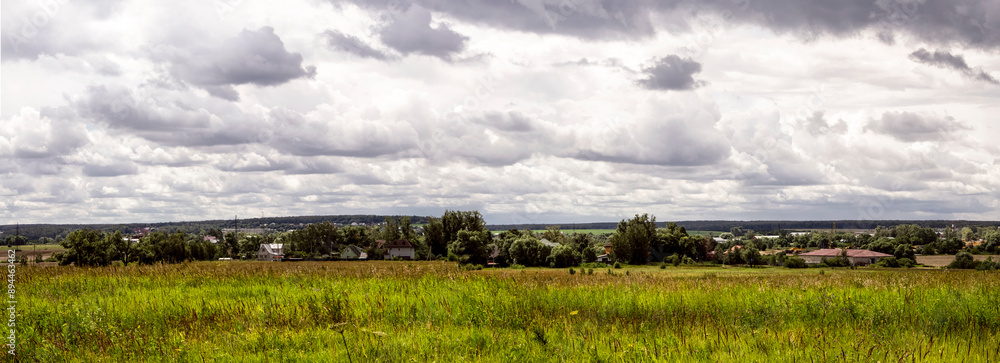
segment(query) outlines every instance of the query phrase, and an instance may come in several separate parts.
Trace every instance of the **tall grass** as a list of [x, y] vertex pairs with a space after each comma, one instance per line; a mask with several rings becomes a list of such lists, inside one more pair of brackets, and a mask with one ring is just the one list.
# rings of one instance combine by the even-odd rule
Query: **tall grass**
[[1000, 275], [994, 272], [935, 271], [830, 270], [825, 273], [771, 269], [629, 269], [631, 273], [571, 275], [562, 270], [461, 271], [454, 263], [430, 262], [268, 263], [204, 263], [88, 269], [29, 267], [19, 270], [19, 353], [22, 359], [86, 361], [356, 361], [705, 361], [852, 361], [1000, 362]]

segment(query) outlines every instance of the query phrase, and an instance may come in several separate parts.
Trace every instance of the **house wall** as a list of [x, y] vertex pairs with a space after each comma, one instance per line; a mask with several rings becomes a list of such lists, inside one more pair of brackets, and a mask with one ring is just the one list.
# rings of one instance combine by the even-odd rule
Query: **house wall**
[[823, 257], [815, 256], [799, 256], [808, 264], [818, 264], [822, 262]]
[[387, 254], [392, 258], [399, 257], [404, 258], [415, 259], [415, 249], [411, 248], [388, 248]]
[[[881, 258], [865, 257], [847, 257], [851, 264], [856, 265], [861, 265], [863, 266], [871, 264], [878, 261]], [[804, 259], [807, 264], [817, 264], [821, 263], [824, 257], [814, 256], [799, 256]], [[828, 258], [834, 258], [832, 257], [825, 257]]]

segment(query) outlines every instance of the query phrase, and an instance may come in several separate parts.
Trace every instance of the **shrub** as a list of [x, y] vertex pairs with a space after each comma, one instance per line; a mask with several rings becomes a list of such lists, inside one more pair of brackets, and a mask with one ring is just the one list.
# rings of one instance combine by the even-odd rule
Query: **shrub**
[[602, 268], [607, 266], [607, 264], [598, 262], [587, 262], [589, 263], [584, 263], [579, 266], [582, 268]]
[[665, 269], [666, 267], [666, 263], [661, 263], [659, 266], [660, 269]]
[[901, 258], [897, 260], [898, 262], [900, 267], [907, 268], [911, 268], [915, 266], [916, 266], [916, 262], [912, 259], [908, 258]]
[[522, 269], [527, 268], [523, 265], [517, 264], [516, 263], [512, 265], [509, 267], [512, 269]]
[[876, 263], [871, 266], [876, 267], [881, 267], [896, 268], [901, 267], [896, 257], [886, 257], [881, 259]]
[[977, 268], [978, 262], [974, 258], [972, 254], [963, 251], [956, 254], [955, 260], [948, 265], [947, 268], [954, 269], [973, 269]]
[[787, 268], [793, 269], [802, 268], [806, 268], [807, 266], [806, 262], [802, 258], [795, 256], [785, 258], [783, 266]]
[[616, 269], [621, 269], [621, 267], [620, 263], [616, 261], [613, 267]]
[[464, 264], [460, 266], [463, 270], [482, 270], [483, 266], [479, 264]]
[[569, 268], [569, 271], [570, 275], [574, 275], [576, 274], [576, 270], [572, 268]]
[[1000, 263], [993, 261], [993, 256], [987, 258], [987, 260], [980, 262], [977, 267], [977, 270], [983, 271], [1000, 269]]
[[592, 269], [594, 268], [591, 268], [587, 269], [587, 274], [589, 275], [593, 275], [594, 270]]

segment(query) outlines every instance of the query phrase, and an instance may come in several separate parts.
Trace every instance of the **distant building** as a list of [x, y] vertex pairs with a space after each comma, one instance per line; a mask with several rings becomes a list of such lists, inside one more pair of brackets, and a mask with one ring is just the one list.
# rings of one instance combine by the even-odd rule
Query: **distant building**
[[798, 255], [803, 258], [807, 264], [820, 264], [824, 258], [829, 259], [840, 257], [846, 251], [847, 257], [852, 265], [859, 265], [863, 266], [872, 264], [877, 262], [883, 258], [892, 257], [893, 255], [876, 252], [868, 250], [856, 249], [822, 249]]
[[213, 236], [207, 236], [203, 237], [203, 240], [214, 244], [217, 243], [218, 243], [217, 237]]
[[559, 246], [559, 244], [557, 243], [552, 242], [545, 238], [542, 238], [540, 241], [541, 244], [554, 248]]
[[351, 260], [358, 259], [367, 259], [367, 254], [364, 250], [357, 246], [353, 245], [349, 245], [341, 252], [340, 257], [342, 259], [347, 259]]
[[257, 254], [257, 259], [261, 261], [280, 261], [283, 257], [283, 244], [261, 244]]
[[409, 260], [415, 259], [415, 247], [408, 241], [404, 239], [398, 239], [391, 242], [383, 243], [379, 248], [385, 250], [384, 258], [387, 259], [399, 258]]

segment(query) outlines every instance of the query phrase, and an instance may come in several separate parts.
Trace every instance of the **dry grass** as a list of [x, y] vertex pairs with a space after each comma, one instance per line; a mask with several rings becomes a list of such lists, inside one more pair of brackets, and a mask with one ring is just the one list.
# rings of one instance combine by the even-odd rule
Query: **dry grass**
[[[954, 261], [956, 255], [922, 255], [920, 256], [916, 256], [916, 262], [922, 264], [929, 266], [938, 267], [945, 266]], [[974, 258], [979, 261], [983, 261], [992, 256], [994, 261], [1000, 260], [1000, 256], [995, 255], [991, 256], [987, 255], [974, 255]]]

